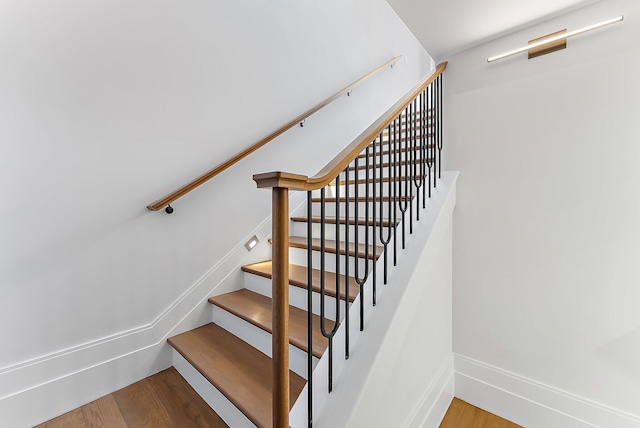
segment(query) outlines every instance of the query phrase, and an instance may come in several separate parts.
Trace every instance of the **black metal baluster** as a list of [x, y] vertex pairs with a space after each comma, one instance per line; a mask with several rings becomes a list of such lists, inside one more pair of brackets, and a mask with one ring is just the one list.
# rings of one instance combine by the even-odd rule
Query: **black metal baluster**
[[[326, 252], [326, 232], [325, 228], [326, 202], [326, 195], [325, 188], [322, 188], [320, 192], [321, 196], [320, 198], [321, 202], [320, 225], [320, 310], [321, 324], [325, 314], [325, 302], [324, 298], [325, 292], [325, 285], [326, 262], [325, 258]], [[328, 374], [329, 380], [329, 393], [332, 389], [332, 363], [331, 355], [329, 355], [329, 370]], [[321, 331], [324, 336], [324, 332], [321, 329]]]
[[[348, 167], [344, 169], [345, 177], [345, 255], [344, 253], [345, 261], [345, 275], [344, 273], [345, 288], [345, 359], [349, 359], [350, 353], [349, 333], [350, 329], [349, 312], [350, 285], [349, 276], [350, 271], [349, 266], [349, 232], [351, 219], [350, 218], [349, 200], [350, 196], [350, 188], [349, 169]], [[357, 224], [357, 218], [356, 220], [356, 226]]]
[[[380, 195], [380, 201], [377, 201], [376, 183], [377, 171], [377, 145], [375, 139], [372, 150], [372, 179], [371, 184], [367, 181], [367, 187], [372, 186], [373, 205], [372, 226], [372, 283], [372, 305], [376, 307], [377, 301], [377, 266], [376, 253], [377, 249], [376, 240], [376, 204], [382, 204], [382, 195]], [[379, 136], [380, 150], [382, 153], [382, 131]]]
[[433, 83], [431, 83], [428, 88], [429, 90], [429, 111], [428, 120], [429, 138], [429, 142], [426, 153], [427, 153], [427, 157], [428, 175], [427, 179], [428, 185], [428, 195], [431, 199], [431, 182], [433, 162], [432, 155], [432, 148], [435, 143], [435, 136], [432, 119], [434, 110], [434, 96]]
[[[336, 303], [336, 321], [331, 331], [327, 331], [326, 326], [326, 299], [325, 266], [326, 220], [326, 212], [325, 187], [321, 191], [321, 216], [320, 220], [321, 228], [321, 273], [320, 296], [320, 326], [322, 335], [328, 339], [328, 393], [332, 392], [333, 386], [333, 338], [339, 326], [340, 316], [340, 285], [339, 281], [340, 267], [340, 242], [339, 221], [336, 221], [335, 227], [336, 263], [336, 295], [335, 299]], [[339, 220], [340, 208], [340, 176], [335, 178], [336, 188], [335, 203], [336, 219]]]
[[437, 103], [438, 97], [438, 92], [437, 80], [431, 83], [434, 87], [435, 92], [434, 101], [434, 109], [432, 119], [433, 126], [434, 132], [434, 146], [432, 151], [433, 155], [434, 170], [433, 179], [433, 184], [434, 190], [437, 185], [436, 181], [437, 177], [437, 158], [436, 154], [438, 131], [438, 123], [437, 119], [438, 109]]
[[[356, 228], [355, 226], [354, 233], [353, 256], [355, 261], [354, 266], [354, 277], [359, 286], [360, 306], [360, 331], [364, 331], [364, 285], [368, 277], [368, 260], [365, 258], [364, 262], [365, 266], [365, 271], [361, 278], [360, 271], [359, 260], [360, 256], [358, 251], [359, 245], [359, 227], [356, 226], [359, 221], [359, 185], [360, 181], [359, 166], [359, 159], [355, 158], [355, 200], [354, 209]], [[368, 216], [368, 203], [365, 210], [365, 215]], [[365, 241], [369, 238], [365, 228]], [[368, 186], [365, 192], [367, 200], [368, 198]], [[365, 154], [368, 156], [368, 147]], [[368, 160], [365, 165], [368, 167]]]
[[[383, 245], [384, 263], [383, 279], [385, 286], [387, 283], [388, 265], [388, 245], [391, 239], [391, 230], [389, 226], [391, 221], [391, 206], [392, 196], [391, 187], [392, 153], [394, 149], [392, 145], [391, 124], [387, 126], [388, 147], [387, 164], [387, 170], [388, 174], [387, 181], [387, 233], [387, 238], [384, 237], [384, 205], [382, 199], [379, 208], [379, 232], [380, 240]], [[380, 161], [381, 169], [379, 181], [379, 188], [381, 199], [384, 194], [384, 182], [383, 161], [384, 151], [380, 150]]]
[[[414, 113], [415, 115], [413, 103], [409, 103], [409, 113], [406, 131], [406, 142], [407, 150], [405, 153], [405, 160], [404, 164], [406, 180], [405, 182], [408, 186], [408, 192], [409, 198], [408, 202], [409, 216], [409, 231], [411, 235], [413, 232], [413, 172], [413, 152], [412, 148], [413, 140], [412, 132], [413, 134]], [[405, 192], [407, 189], [405, 186]]]
[[312, 224], [312, 192], [308, 190], [307, 195], [307, 279], [308, 283], [307, 298], [307, 302], [308, 350], [307, 361], [308, 381], [308, 427], [311, 428], [313, 421], [313, 356], [312, 352], [313, 342], [313, 292], [312, 288], [313, 280], [313, 274], [312, 235], [313, 231]]
[[[369, 255], [370, 233], [370, 207], [371, 203], [370, 198], [370, 189], [369, 185], [370, 181], [370, 145], [365, 150], [366, 157], [365, 158], [365, 199], [364, 197], [365, 205], [365, 240], [364, 245], [365, 251], [365, 255], [364, 259], [365, 263], [365, 277], [368, 278], [370, 270], [369, 269]], [[361, 323], [360, 327], [362, 332], [364, 329], [364, 293], [361, 299]], [[364, 290], [364, 284], [365, 280], [361, 286], [361, 290]], [[357, 246], [354, 251], [359, 253], [359, 249]]]
[[401, 116], [400, 114], [394, 122], [394, 149], [393, 158], [389, 162], [390, 169], [393, 171], [393, 178], [392, 183], [393, 193], [392, 197], [393, 205], [393, 218], [394, 230], [393, 234], [394, 250], [394, 266], [397, 266], [397, 211], [396, 200], [398, 197], [398, 176], [396, 166], [398, 154], [401, 148], [401, 144], [398, 142], [398, 138], [401, 121]]
[[[413, 181], [416, 188], [416, 220], [420, 221], [420, 189], [422, 185], [421, 177], [422, 173], [421, 164], [421, 158], [418, 154], [420, 149], [418, 142], [419, 134], [418, 135], [419, 130], [420, 120], [422, 116], [422, 110], [417, 108], [421, 104], [417, 101], [421, 98], [419, 94], [413, 101], [416, 108], [415, 123], [413, 137], [412, 149], [414, 161], [413, 164]], [[417, 174], [419, 170], [421, 174]]]
[[439, 170], [438, 177], [441, 178], [441, 171], [442, 165], [441, 156], [443, 144], [442, 131], [443, 125], [442, 127], [443, 113], [443, 93], [442, 88], [443, 80], [443, 76], [444, 75], [440, 74], [437, 79], [439, 83], [439, 106], [438, 110], [439, 124], [439, 137], [438, 144]]
[[[402, 249], [405, 249], [405, 239], [406, 227], [405, 216], [408, 206], [406, 196], [408, 193], [407, 185], [406, 168], [405, 169], [405, 174], [403, 177], [402, 162], [402, 133], [401, 131], [400, 140], [400, 146], [401, 150], [398, 156], [397, 170], [399, 179], [398, 191], [398, 206], [401, 212], [402, 232]], [[404, 131], [405, 136], [404, 157], [406, 162], [407, 144], [408, 140], [406, 134], [406, 125]], [[405, 109], [405, 119], [407, 116], [407, 109]], [[405, 187], [403, 193], [403, 183]]]
[[426, 149], [425, 147], [428, 143], [426, 119], [428, 113], [426, 97], [427, 97], [427, 89], [425, 88], [421, 94], [421, 104], [422, 108], [421, 123], [421, 146], [420, 150], [421, 162], [421, 182], [423, 197], [423, 209], [427, 208], [426, 207], [426, 172]]
[[[339, 174], [335, 179], [335, 230], [336, 252], [336, 260], [335, 273], [336, 281], [335, 285], [336, 289], [336, 322], [333, 329], [332, 338], [337, 330], [340, 319], [340, 290], [341, 292], [340, 277], [341, 265], [340, 260], [342, 243], [340, 237], [340, 194], [341, 180]], [[345, 241], [345, 249], [344, 251], [348, 253], [348, 243]]]

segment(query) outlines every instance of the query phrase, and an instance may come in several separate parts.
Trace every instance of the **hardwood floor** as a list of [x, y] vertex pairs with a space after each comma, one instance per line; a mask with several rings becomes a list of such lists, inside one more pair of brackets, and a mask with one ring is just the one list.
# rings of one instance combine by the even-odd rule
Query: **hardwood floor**
[[66, 428], [103, 427], [108, 428], [181, 427], [226, 428], [227, 426], [217, 414], [211, 409], [172, 367], [152, 376], [42, 424], [35, 428]]
[[[172, 367], [159, 373], [49, 421], [34, 428], [99, 428], [188, 427], [224, 428], [228, 427], [222, 420], [197, 394]], [[521, 428], [520, 426], [476, 407], [457, 398], [454, 398], [439, 428]]]
[[457, 398], [454, 398], [439, 428], [521, 428], [520, 426], [476, 407]]

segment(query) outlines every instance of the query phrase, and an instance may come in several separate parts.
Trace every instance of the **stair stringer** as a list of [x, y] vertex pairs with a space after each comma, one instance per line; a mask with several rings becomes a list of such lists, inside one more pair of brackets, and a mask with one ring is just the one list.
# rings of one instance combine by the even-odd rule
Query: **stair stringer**
[[[371, 382], [372, 372], [380, 353], [380, 347], [391, 333], [391, 329], [398, 318], [398, 309], [411, 295], [411, 291], [400, 285], [408, 283], [421, 258], [427, 257], [428, 262], [433, 263], [438, 249], [450, 227], [456, 199], [456, 183], [459, 172], [443, 172], [437, 188], [432, 190], [432, 198], [428, 200], [426, 210], [421, 210], [421, 220], [414, 223], [414, 233], [410, 235], [407, 228], [406, 250], [398, 250], [398, 263], [395, 267], [389, 262], [388, 285], [382, 285], [382, 274], [378, 275], [378, 303], [376, 307], [370, 305], [371, 281], [366, 284], [365, 297], [367, 304], [365, 312], [365, 331], [359, 332], [359, 296], [352, 304], [350, 310], [350, 360], [344, 360], [345, 323], [342, 323], [334, 339], [334, 366], [333, 393], [327, 394], [328, 352], [324, 354], [314, 371], [313, 398], [313, 426], [322, 428], [357, 427], [351, 423], [356, 407]], [[428, 389], [435, 382], [425, 382], [425, 392], [414, 400], [413, 410], [401, 426], [409, 426], [417, 417], [433, 419], [430, 415], [419, 415], [425, 406], [431, 412], [442, 411], [438, 402], [446, 401], [447, 407], [454, 394], [449, 381], [437, 394], [428, 394]], [[293, 428], [307, 428], [308, 417], [307, 410], [307, 385], [303, 390], [291, 411], [289, 424]], [[449, 373], [445, 373], [444, 379], [452, 378], [454, 368], [450, 365]], [[431, 406], [423, 401], [428, 397], [434, 400]], [[435, 415], [437, 419], [442, 419], [443, 415]], [[379, 267], [381, 273], [381, 256]]]

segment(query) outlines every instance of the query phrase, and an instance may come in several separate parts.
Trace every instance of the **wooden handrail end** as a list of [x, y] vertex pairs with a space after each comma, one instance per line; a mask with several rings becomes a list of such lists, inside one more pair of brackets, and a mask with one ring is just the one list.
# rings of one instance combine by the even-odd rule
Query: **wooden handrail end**
[[293, 190], [306, 190], [306, 183], [308, 179], [308, 176], [284, 172], [276, 171], [277, 172], [272, 172], [257, 174], [253, 175], [253, 179], [256, 183], [258, 188], [287, 188]]

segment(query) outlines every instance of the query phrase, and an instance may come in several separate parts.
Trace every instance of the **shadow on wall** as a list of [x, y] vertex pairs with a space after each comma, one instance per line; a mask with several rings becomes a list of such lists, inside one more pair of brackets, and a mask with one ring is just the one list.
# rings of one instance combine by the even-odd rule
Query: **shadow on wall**
[[607, 343], [596, 350], [596, 354], [626, 377], [630, 378], [635, 382], [640, 384], [640, 325], [637, 328]]

